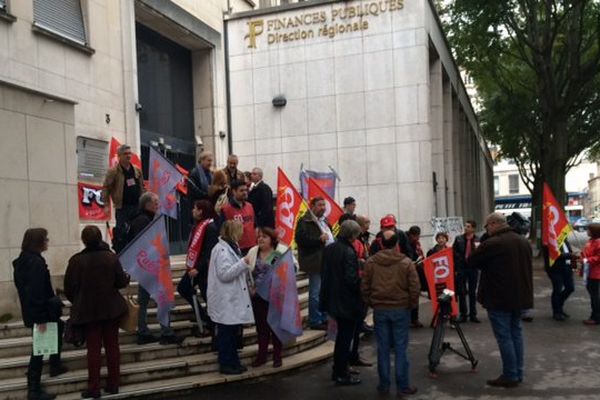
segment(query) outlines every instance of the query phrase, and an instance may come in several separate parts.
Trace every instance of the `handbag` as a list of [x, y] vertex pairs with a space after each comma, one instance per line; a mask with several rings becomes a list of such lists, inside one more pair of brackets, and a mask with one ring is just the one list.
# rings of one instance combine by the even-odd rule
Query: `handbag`
[[70, 317], [66, 322], [63, 337], [63, 342], [71, 344], [77, 347], [81, 347], [85, 342], [85, 330], [84, 325], [76, 325], [72, 323]]
[[127, 305], [127, 311], [121, 318], [119, 324], [119, 328], [127, 332], [134, 333], [137, 331], [137, 324], [139, 312], [139, 305], [134, 301], [133, 297], [129, 296], [124, 296], [124, 299]]

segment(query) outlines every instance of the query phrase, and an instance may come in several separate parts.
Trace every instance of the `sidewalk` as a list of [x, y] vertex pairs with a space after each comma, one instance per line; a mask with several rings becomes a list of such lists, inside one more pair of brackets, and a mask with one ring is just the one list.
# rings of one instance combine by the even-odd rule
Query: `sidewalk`
[[[460, 400], [479, 399], [494, 400], [518, 398], [523, 399], [564, 399], [595, 400], [600, 399], [600, 327], [586, 327], [580, 322], [589, 316], [589, 298], [580, 278], [576, 276], [576, 291], [568, 300], [565, 311], [571, 315], [571, 319], [562, 323], [552, 320], [549, 296], [551, 291], [549, 279], [538, 264], [534, 277], [535, 299], [535, 320], [531, 323], [524, 323], [525, 339], [525, 382], [516, 389], [491, 388], [486, 386], [485, 380], [498, 377], [501, 370], [500, 356], [484, 310], [480, 310], [481, 324], [465, 323], [463, 329], [475, 355], [480, 361], [476, 372], [470, 372], [470, 365], [459, 357], [449, 354], [444, 356], [438, 369], [439, 379], [429, 378], [426, 359], [433, 330], [427, 328], [411, 331], [410, 352], [412, 384], [418, 387], [419, 393], [410, 399], [445, 399]], [[314, 399], [333, 400], [359, 400], [376, 398], [377, 372], [375, 367], [362, 369], [362, 384], [354, 387], [335, 387], [330, 380], [331, 366], [331, 362], [288, 376], [269, 379], [259, 382], [213, 387], [189, 396], [185, 399], [264, 400], [272, 398], [296, 400]], [[362, 343], [362, 357], [376, 362], [375, 340], [372, 336]], [[422, 322], [429, 322], [431, 311], [428, 303], [421, 305]], [[459, 345], [458, 338], [452, 330], [446, 334], [447, 341]]]

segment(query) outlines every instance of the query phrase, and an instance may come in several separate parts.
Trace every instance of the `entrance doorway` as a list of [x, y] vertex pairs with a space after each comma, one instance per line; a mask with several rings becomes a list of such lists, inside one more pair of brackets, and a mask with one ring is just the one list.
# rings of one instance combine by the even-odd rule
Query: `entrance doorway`
[[[144, 167], [144, 177], [148, 177], [147, 166], [150, 146], [154, 146], [170, 160], [189, 170], [195, 166], [196, 144], [194, 133], [194, 118], [192, 64], [192, 56], [189, 50], [141, 24], [136, 22], [136, 37], [139, 101], [141, 108], [139, 115], [140, 122], [142, 163]], [[185, 253], [191, 226], [190, 206], [185, 198], [181, 197], [176, 220], [168, 218], [168, 225], [171, 249], [171, 253]]]

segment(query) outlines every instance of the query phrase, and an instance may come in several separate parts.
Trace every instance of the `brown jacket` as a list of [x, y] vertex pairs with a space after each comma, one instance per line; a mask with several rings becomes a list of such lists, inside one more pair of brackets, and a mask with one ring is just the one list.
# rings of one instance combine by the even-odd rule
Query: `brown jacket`
[[531, 244], [523, 237], [508, 227], [501, 230], [483, 242], [468, 259], [468, 267], [481, 269], [478, 298], [483, 307], [489, 310], [500, 311], [516, 311], [533, 308], [532, 252]]
[[70, 316], [73, 324], [86, 324], [92, 322], [111, 320], [118, 318], [127, 312], [127, 306], [123, 297], [119, 292], [119, 289], [126, 287], [130, 279], [128, 275], [124, 272], [117, 256], [109, 250], [107, 245], [104, 244], [97, 248], [87, 248], [72, 257], [69, 261], [64, 280], [64, 291], [67, 298], [72, 304]]
[[[102, 198], [108, 205], [109, 195], [112, 200], [115, 209], [120, 209], [122, 206], [123, 194], [123, 190], [125, 179], [123, 170], [120, 164], [118, 164], [114, 167], [109, 169], [106, 174], [103, 186]], [[143, 183], [143, 178], [141, 170], [132, 165], [134, 169], [136, 179], [138, 180], [140, 188], [140, 194], [144, 193], [145, 189]]]
[[361, 293], [364, 302], [375, 309], [414, 309], [418, 303], [418, 299], [420, 288], [419, 278], [414, 263], [405, 255], [394, 249], [385, 249], [378, 252], [367, 260], [361, 284]]

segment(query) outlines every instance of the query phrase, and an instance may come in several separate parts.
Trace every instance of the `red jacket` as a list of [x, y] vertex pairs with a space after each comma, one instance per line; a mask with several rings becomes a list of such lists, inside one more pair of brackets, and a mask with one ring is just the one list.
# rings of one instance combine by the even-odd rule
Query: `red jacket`
[[237, 220], [243, 224], [243, 235], [239, 243], [240, 250], [246, 250], [256, 245], [255, 216], [252, 205], [247, 200], [241, 208], [231, 201], [222, 207], [222, 215], [224, 220]]
[[584, 258], [587, 258], [589, 265], [589, 279], [600, 280], [600, 239], [591, 239], [586, 245], [583, 251]]

